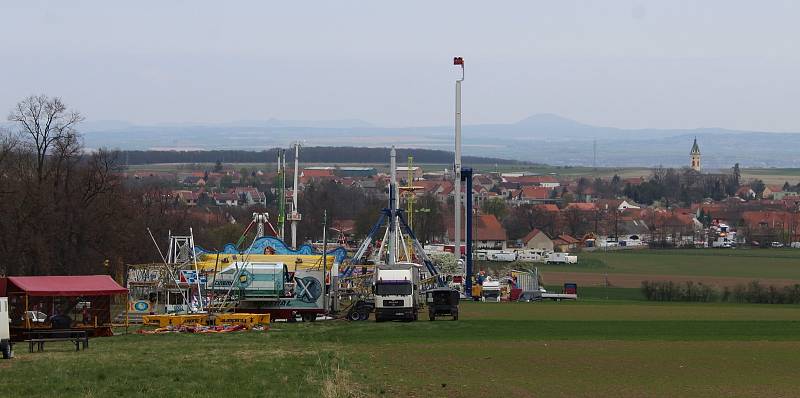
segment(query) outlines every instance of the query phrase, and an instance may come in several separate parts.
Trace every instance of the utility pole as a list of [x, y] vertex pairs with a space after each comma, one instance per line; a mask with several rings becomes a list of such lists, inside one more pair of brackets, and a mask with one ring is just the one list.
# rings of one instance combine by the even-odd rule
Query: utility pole
[[[327, 259], [327, 210], [324, 210], [323, 219], [323, 237], [322, 260], [322, 283], [323, 303], [323, 307], [326, 315], [328, 312], [328, 290], [326, 285]], [[332, 282], [334, 280], [331, 278]]]
[[457, 261], [461, 259], [461, 166], [461, 121], [462, 117], [461, 104], [461, 84], [465, 78], [463, 57], [454, 57], [453, 64], [461, 67], [462, 77], [456, 80], [455, 93], [455, 142], [454, 179], [454, 251]]
[[297, 227], [298, 223], [301, 219], [301, 215], [298, 210], [298, 185], [299, 163], [299, 154], [300, 142], [295, 142], [294, 172], [293, 205], [291, 215], [291, 228], [292, 248], [297, 251]]
[[285, 153], [284, 149], [279, 149], [277, 162], [278, 178], [278, 232], [279, 238], [283, 241], [285, 241], [285, 223], [286, 217], [285, 206], [286, 202], [285, 197]]
[[390, 152], [390, 177], [389, 194], [390, 214], [388, 227], [388, 243], [387, 264], [394, 265], [396, 261], [396, 250], [397, 238], [396, 234], [397, 224], [397, 190], [396, 186], [397, 182], [396, 173], [396, 151], [393, 145]]

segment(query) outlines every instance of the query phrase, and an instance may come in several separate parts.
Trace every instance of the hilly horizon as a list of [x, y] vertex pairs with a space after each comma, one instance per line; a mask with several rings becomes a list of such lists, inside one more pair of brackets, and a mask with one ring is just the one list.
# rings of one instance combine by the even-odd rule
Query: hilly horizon
[[[463, 126], [463, 150], [465, 155], [483, 156], [557, 165], [608, 166], [684, 166], [693, 140], [696, 136], [700, 145], [705, 166], [711, 168], [728, 168], [737, 162], [746, 167], [800, 167], [791, 149], [800, 143], [800, 133], [746, 131], [715, 127], [688, 129], [629, 129], [589, 125], [552, 113], [538, 113], [512, 123], [476, 124]], [[453, 126], [381, 127], [361, 119], [321, 120], [283, 120], [272, 118], [265, 120], [250, 120], [215, 123], [163, 123], [152, 125], [141, 125], [123, 121], [103, 120], [85, 122], [81, 130], [88, 148], [106, 147], [127, 150], [195, 150], [228, 149], [261, 150], [288, 145], [298, 140], [314, 146], [344, 146], [377, 147], [395, 145], [413, 148], [453, 150]]]

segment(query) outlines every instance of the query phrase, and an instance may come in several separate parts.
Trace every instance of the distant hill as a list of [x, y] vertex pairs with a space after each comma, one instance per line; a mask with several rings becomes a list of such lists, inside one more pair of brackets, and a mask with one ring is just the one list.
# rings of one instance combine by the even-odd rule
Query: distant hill
[[[681, 129], [625, 129], [588, 125], [553, 114], [536, 114], [514, 123], [466, 125], [463, 129], [463, 150], [466, 155], [558, 165], [591, 165], [595, 162], [593, 149], [596, 140], [596, 166], [687, 166], [692, 140], [696, 137], [700, 145], [704, 168], [728, 168], [738, 162], [744, 167], [800, 167], [800, 157], [795, 156], [800, 134], [732, 130], [720, 128]], [[144, 126], [115, 122], [89, 123], [83, 130], [87, 148], [107, 147], [128, 150], [193, 151], [204, 150], [235, 150], [264, 151], [277, 147], [286, 147], [299, 139], [308, 147], [387, 147], [394, 144], [399, 147], [451, 151], [453, 146], [453, 126], [439, 126], [392, 128], [378, 127], [359, 120], [317, 121], [284, 121], [271, 119], [266, 121], [244, 121], [203, 125], [179, 124]]]
[[[275, 163], [279, 149], [274, 148], [269, 150], [257, 151], [234, 150], [170, 151], [121, 151], [120, 156], [125, 163], [132, 165], [162, 163], [213, 163], [219, 161], [226, 163]], [[326, 163], [357, 164], [361, 163], [380, 164], [389, 164], [390, 148], [344, 147], [302, 147], [300, 158], [304, 163]], [[438, 164], [452, 164], [454, 159], [453, 152], [434, 150], [403, 148], [397, 148], [397, 155], [398, 164], [405, 165], [408, 156], [413, 156], [415, 163]], [[466, 156], [461, 158], [467, 164], [529, 164], [531, 163], [513, 160], [470, 156]], [[292, 162], [294, 158], [294, 151], [286, 151], [287, 162]]]

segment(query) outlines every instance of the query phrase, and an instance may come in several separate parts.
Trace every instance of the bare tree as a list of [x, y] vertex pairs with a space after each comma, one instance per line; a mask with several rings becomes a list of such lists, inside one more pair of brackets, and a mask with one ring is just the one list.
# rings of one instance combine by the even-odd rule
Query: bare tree
[[77, 152], [79, 147], [75, 126], [84, 119], [78, 112], [68, 110], [59, 97], [48, 97], [44, 95], [38, 96], [30, 96], [19, 102], [9, 116], [8, 120], [17, 124], [21, 136], [27, 144], [31, 145], [36, 157], [35, 169], [38, 183], [42, 182], [46, 176], [45, 168], [48, 155], [56, 149], [63, 154]]

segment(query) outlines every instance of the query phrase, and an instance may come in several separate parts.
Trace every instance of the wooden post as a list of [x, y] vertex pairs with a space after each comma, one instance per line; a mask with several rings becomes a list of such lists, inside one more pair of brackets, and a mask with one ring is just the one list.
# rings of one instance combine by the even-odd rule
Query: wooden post
[[129, 320], [129, 290], [126, 294], [125, 316], [125, 330], [126, 334], [128, 334]]
[[24, 314], [26, 329], [30, 329], [30, 321], [28, 311], [28, 306], [29, 302], [28, 301], [28, 296], [26, 292], [25, 297], [25, 310]]

